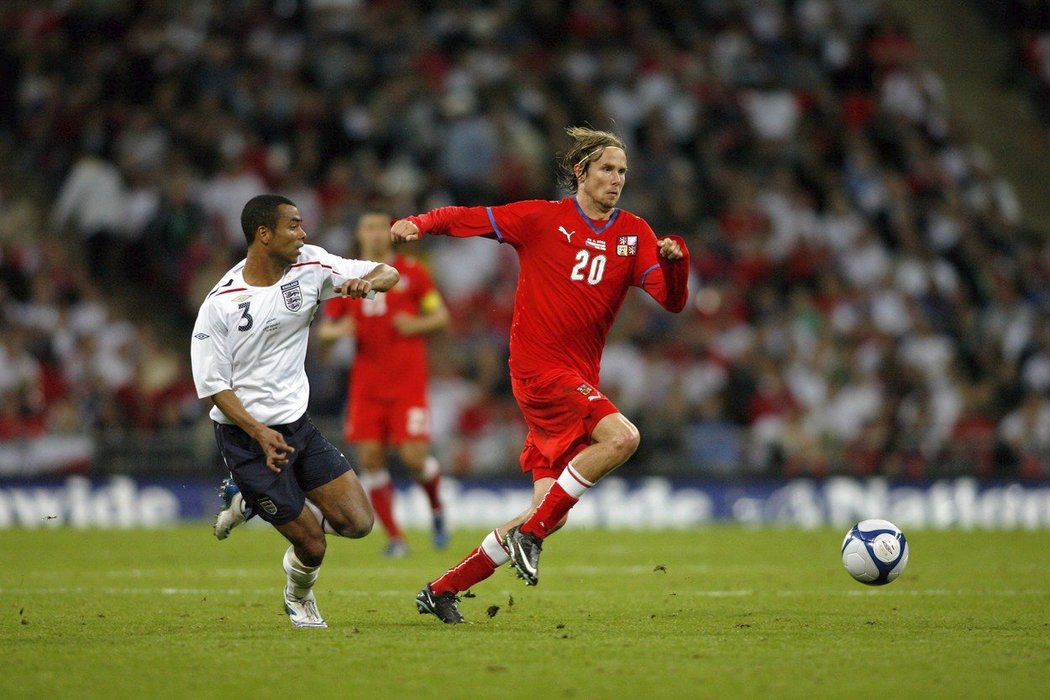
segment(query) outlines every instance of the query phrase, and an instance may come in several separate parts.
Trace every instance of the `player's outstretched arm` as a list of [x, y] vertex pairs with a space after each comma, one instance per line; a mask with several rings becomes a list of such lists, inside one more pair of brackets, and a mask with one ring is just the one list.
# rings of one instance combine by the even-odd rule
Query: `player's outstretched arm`
[[448, 328], [450, 321], [450, 314], [440, 295], [435, 289], [424, 298], [418, 315], [403, 313], [395, 315], [392, 320], [394, 327], [401, 336], [427, 335], [433, 334]]
[[342, 283], [335, 288], [336, 293], [351, 298], [373, 298], [368, 295], [374, 292], [384, 292], [396, 285], [400, 278], [400, 274], [394, 267], [378, 262], [375, 267], [368, 273], [359, 278], [351, 278]]

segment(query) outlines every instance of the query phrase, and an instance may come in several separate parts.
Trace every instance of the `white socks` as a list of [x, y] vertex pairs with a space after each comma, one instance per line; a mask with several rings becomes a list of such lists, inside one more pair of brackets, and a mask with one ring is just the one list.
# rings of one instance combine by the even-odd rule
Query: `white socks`
[[310, 567], [305, 565], [296, 557], [293, 546], [289, 546], [285, 553], [283, 561], [283, 568], [287, 575], [289, 592], [296, 598], [302, 599], [309, 593], [318, 577], [320, 566]]

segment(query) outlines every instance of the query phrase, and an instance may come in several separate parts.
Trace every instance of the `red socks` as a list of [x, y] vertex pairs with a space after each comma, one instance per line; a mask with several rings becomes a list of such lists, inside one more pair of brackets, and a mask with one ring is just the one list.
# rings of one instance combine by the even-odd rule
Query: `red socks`
[[569, 495], [559, 483], [555, 482], [548, 491], [535, 512], [519, 529], [523, 532], [535, 535], [542, 539], [547, 537], [552, 529], [557, 525], [573, 506], [577, 503], [579, 499]]
[[535, 512], [521, 527], [521, 531], [545, 539], [583, 495], [594, 485], [575, 468], [574, 464], [570, 462], [547, 492]]
[[403, 534], [398, 526], [393, 514], [394, 487], [392, 482], [388, 478], [383, 485], [369, 489], [369, 495], [375, 514], [391, 539], [399, 540], [404, 539]]
[[431, 584], [432, 589], [437, 596], [447, 592], [456, 593], [466, 590], [491, 576], [497, 568], [509, 560], [509, 554], [497, 532], [493, 531], [486, 536], [480, 546], [476, 548], [464, 559]]
[[424, 482], [419, 482], [421, 486], [424, 490], [428, 499], [432, 512], [439, 513], [442, 511], [442, 505], [439, 494], [440, 482], [440, 475], [435, 475]]

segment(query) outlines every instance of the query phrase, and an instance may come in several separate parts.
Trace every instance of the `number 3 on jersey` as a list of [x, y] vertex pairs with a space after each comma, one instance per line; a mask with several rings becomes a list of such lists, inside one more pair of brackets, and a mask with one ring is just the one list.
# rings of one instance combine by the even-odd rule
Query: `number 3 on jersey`
[[600, 254], [591, 256], [588, 250], [584, 249], [580, 249], [575, 257], [576, 263], [571, 271], [570, 278], [575, 281], [582, 281], [586, 280], [589, 285], [597, 285], [603, 278], [606, 262], [606, 257]]

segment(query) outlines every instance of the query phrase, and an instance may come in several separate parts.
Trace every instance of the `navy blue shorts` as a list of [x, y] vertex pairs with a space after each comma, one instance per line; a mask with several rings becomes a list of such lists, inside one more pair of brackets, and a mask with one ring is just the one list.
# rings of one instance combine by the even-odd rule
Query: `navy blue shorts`
[[215, 423], [214, 429], [218, 448], [234, 480], [252, 511], [271, 524], [280, 525], [290, 522], [300, 515], [305, 504], [306, 493], [335, 479], [352, 469], [345, 456], [324, 437], [305, 414], [301, 418], [290, 424], [269, 426], [283, 435], [286, 442], [295, 449], [280, 473], [273, 472], [266, 465], [266, 456], [261, 446], [238, 426]]

